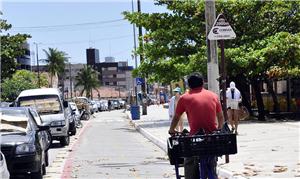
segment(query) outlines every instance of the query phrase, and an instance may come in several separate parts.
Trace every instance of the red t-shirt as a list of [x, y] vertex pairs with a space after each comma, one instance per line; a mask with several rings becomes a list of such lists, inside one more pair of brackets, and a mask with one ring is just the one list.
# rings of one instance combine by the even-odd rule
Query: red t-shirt
[[216, 113], [221, 112], [222, 110], [221, 105], [219, 101], [218, 96], [214, 93], [203, 88], [197, 88], [188, 92], [181, 96], [178, 102], [176, 109], [176, 114], [180, 116], [184, 112], [188, 113], [187, 114], [188, 120], [190, 128], [190, 135], [193, 135], [197, 133], [201, 128], [205, 130], [206, 133], [210, 133], [216, 130], [217, 128], [216, 117]]

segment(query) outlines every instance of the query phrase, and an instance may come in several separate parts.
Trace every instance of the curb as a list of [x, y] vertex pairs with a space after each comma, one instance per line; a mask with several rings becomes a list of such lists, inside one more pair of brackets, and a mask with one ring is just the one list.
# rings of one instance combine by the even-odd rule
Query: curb
[[[131, 118], [130, 112], [126, 112], [127, 118], [128, 119], [130, 124], [139, 132], [146, 138], [148, 139], [160, 148], [166, 153], [167, 153], [167, 147], [166, 142], [164, 142], [157, 137], [153, 135], [149, 132], [143, 128], [138, 124], [135, 123]], [[235, 175], [231, 172], [225, 169], [218, 167], [217, 170], [218, 176], [219, 178], [230, 179], [246, 179], [245, 177], [241, 176], [233, 176]]]

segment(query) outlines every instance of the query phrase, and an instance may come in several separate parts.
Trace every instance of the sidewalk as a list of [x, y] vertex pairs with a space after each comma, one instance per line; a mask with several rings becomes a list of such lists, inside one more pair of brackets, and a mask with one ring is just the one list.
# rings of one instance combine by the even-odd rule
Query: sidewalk
[[[224, 178], [289, 178], [300, 177], [300, 158], [299, 151], [300, 147], [299, 143], [300, 125], [300, 121], [295, 122], [293, 121], [280, 122], [276, 121], [261, 122], [253, 121], [241, 121], [239, 128], [239, 135], [237, 136], [238, 148], [238, 154], [234, 155], [230, 155], [230, 163], [225, 164], [225, 157], [219, 159], [218, 166], [219, 177]], [[146, 137], [148, 138], [165, 151], [167, 150], [166, 141], [169, 136], [168, 133], [170, 122], [168, 118], [168, 111], [161, 106], [152, 105], [148, 107], [148, 115], [142, 116], [140, 120], [131, 120], [132, 124]], [[130, 119], [131, 117], [130, 111], [126, 111]], [[185, 123], [186, 128], [189, 129], [186, 121]]]

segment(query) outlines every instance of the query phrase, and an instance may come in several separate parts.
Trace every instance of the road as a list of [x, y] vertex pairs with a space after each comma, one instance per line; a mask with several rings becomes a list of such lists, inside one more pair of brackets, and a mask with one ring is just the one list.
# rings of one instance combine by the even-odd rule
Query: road
[[65, 164], [62, 178], [170, 178], [174, 178], [174, 171], [172, 166], [170, 165], [166, 155], [163, 151], [140, 134], [131, 126], [129, 124], [128, 120], [122, 110], [106, 112], [98, 114], [96, 118], [92, 118], [87, 127], [80, 137], [70, 153]]

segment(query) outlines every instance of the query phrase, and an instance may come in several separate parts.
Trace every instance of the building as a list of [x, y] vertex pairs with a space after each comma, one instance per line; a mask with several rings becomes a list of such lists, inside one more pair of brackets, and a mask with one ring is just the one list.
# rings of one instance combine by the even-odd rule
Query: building
[[105, 62], [97, 64], [97, 68], [101, 76], [101, 82], [102, 86], [108, 86], [119, 87], [125, 90], [129, 91], [133, 86], [133, 79], [131, 74], [133, 69], [133, 67], [132, 66], [128, 66], [128, 63], [126, 62]]
[[31, 58], [30, 47], [28, 43], [27, 42], [23, 44], [22, 45], [22, 46], [25, 50], [25, 54], [22, 56], [17, 58], [17, 63], [20, 65], [16, 68], [19, 69], [31, 70]]
[[105, 57], [105, 61], [106, 63], [115, 62], [115, 58], [113, 57]]
[[133, 79], [131, 73], [133, 69], [133, 67], [132, 66], [128, 66], [128, 62], [124, 61], [118, 62], [116, 62], [114, 57], [108, 56], [110, 57], [105, 57], [105, 61], [104, 62], [100, 62], [99, 57], [99, 49], [90, 48], [86, 50], [87, 55], [87, 64], [93, 67], [99, 73], [98, 78], [102, 86], [115, 88], [115, 89], [123, 91], [129, 91], [133, 89]]
[[87, 65], [89, 65], [93, 67], [95, 67], [96, 63], [100, 63], [99, 58], [99, 50], [94, 48], [88, 48], [90, 49], [86, 49]]

